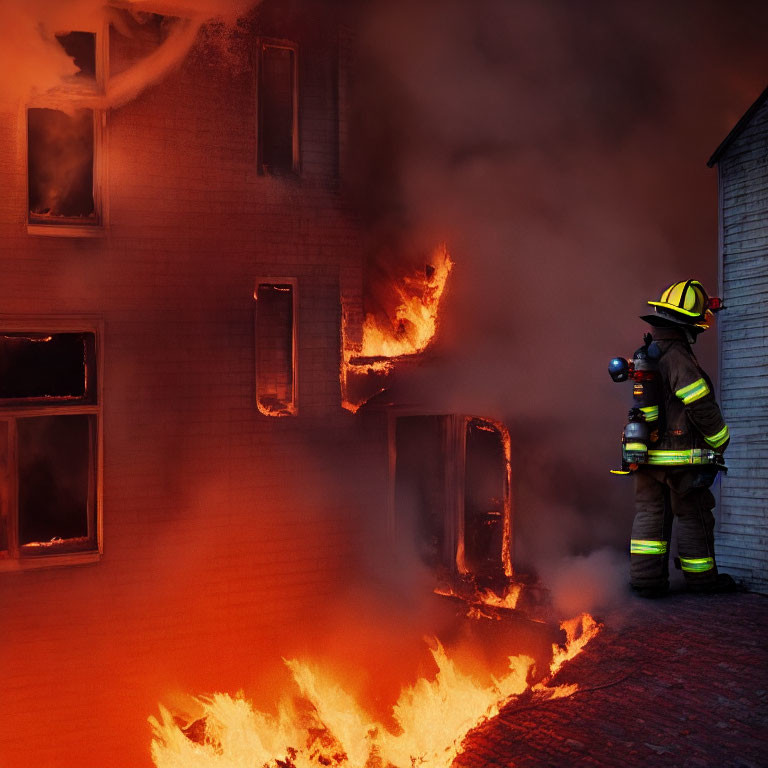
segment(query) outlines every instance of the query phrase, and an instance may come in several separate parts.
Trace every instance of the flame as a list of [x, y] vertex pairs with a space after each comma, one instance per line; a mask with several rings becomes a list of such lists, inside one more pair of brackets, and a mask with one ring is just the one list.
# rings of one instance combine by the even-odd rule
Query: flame
[[393, 358], [420, 353], [429, 345], [437, 330], [439, 305], [453, 264], [444, 243], [434, 250], [430, 263], [423, 273], [403, 276], [391, 287], [399, 300], [396, 306], [393, 317], [384, 319], [370, 314], [365, 317], [360, 356]]
[[[547, 687], [548, 680], [529, 689], [528, 679], [533, 670], [534, 660], [524, 655], [509, 657], [509, 672], [484, 684], [460, 670], [437, 640], [431, 651], [437, 670], [432, 680], [424, 677], [402, 690], [393, 710], [393, 729], [374, 721], [360, 704], [322, 669], [300, 660], [286, 660], [296, 690], [279, 704], [276, 715], [259, 712], [240, 694], [233, 697], [221, 692], [198, 700], [203, 716], [185, 729], [164, 706], [159, 708], [159, 718], [149, 717], [153, 732], [152, 755], [156, 768], [317, 768], [328, 765], [340, 768], [409, 768], [416, 765], [426, 768], [449, 768], [461, 751], [466, 735], [483, 722], [498, 715], [502, 707], [530, 689], [541, 700], [571, 695], [578, 686]], [[581, 651], [601, 626], [586, 614], [561, 624], [567, 638], [565, 647], [553, 646], [552, 675]]]
[[21, 546], [25, 548], [51, 548], [66, 544], [69, 546], [83, 545], [87, 544], [91, 541], [88, 536], [71, 537], [65, 538], [54, 536], [50, 540], [44, 541], [32, 541], [24, 543]]
[[554, 677], [566, 662], [572, 659], [581, 652], [588, 642], [599, 633], [601, 626], [590, 614], [584, 613], [579, 616], [562, 622], [560, 626], [566, 633], [566, 642], [564, 646], [553, 645], [553, 657], [550, 666], [550, 677]]
[[517, 583], [509, 583], [501, 595], [491, 589], [479, 590], [473, 585], [469, 590], [457, 591], [452, 587], [447, 585], [440, 585], [434, 589], [433, 593], [438, 595], [458, 598], [465, 601], [469, 606], [466, 616], [472, 618], [485, 618], [500, 619], [501, 617], [498, 612], [489, 613], [483, 610], [484, 607], [512, 610], [516, 609], [518, 602], [523, 590], [523, 584]]
[[487, 610], [485, 608], [500, 608], [508, 610], [515, 610], [517, 606], [523, 588], [523, 584], [510, 584], [501, 596], [492, 590], [485, 590], [476, 595], [474, 599], [470, 598], [471, 602], [466, 615], [469, 618], [502, 621], [502, 616], [499, 611]]
[[[439, 307], [453, 263], [448, 252], [446, 244], [441, 244], [435, 248], [425, 269], [401, 276], [391, 283], [394, 310], [389, 314], [366, 314], [360, 331], [359, 318], [345, 308], [342, 329], [343, 357], [340, 376], [343, 408], [355, 412], [366, 402], [384, 389], [381, 382], [393, 370], [394, 360], [424, 352], [437, 333]], [[362, 381], [365, 393], [352, 391], [354, 378]]]
[[533, 690], [537, 692], [549, 691], [549, 698], [562, 698], [572, 695], [578, 688], [578, 684], [566, 684], [552, 687], [548, 684], [566, 663], [579, 654], [590, 641], [598, 634], [602, 627], [590, 614], [584, 613], [577, 617], [561, 622], [560, 627], [566, 634], [566, 643], [562, 646], [553, 643], [552, 650], [553, 654], [550, 666], [550, 676], [544, 681], [534, 686]]
[[480, 596], [480, 602], [484, 605], [512, 610], [516, 608], [523, 586], [522, 584], [513, 583], [508, 586], [501, 596], [490, 590], [483, 591]]
[[[512, 561], [512, 495], [509, 490], [512, 486], [511, 437], [509, 430], [503, 422], [486, 417], [482, 419], [486, 424], [478, 423], [479, 428], [488, 431], [496, 431], [500, 435], [504, 453], [505, 490], [503, 498], [504, 509], [503, 518], [503, 538], [501, 552], [502, 564], [505, 576], [509, 579], [513, 578], [514, 572]], [[456, 557], [457, 567], [460, 573], [467, 575], [470, 571], [465, 562], [464, 543], [463, 538], [460, 542]], [[514, 605], [497, 605], [496, 607], [514, 608], [520, 591], [517, 591]], [[487, 594], [495, 596], [490, 590]], [[494, 604], [486, 601], [487, 606]]]

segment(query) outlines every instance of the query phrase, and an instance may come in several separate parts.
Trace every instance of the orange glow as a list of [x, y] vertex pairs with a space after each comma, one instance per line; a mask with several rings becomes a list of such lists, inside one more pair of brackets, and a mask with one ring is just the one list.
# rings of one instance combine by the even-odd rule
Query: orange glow
[[553, 645], [553, 657], [550, 666], [551, 678], [561, 669], [564, 664], [580, 653], [590, 640], [599, 633], [601, 626], [590, 614], [585, 613], [580, 616], [562, 622], [561, 627], [566, 633], [567, 640], [565, 646]]
[[[362, 324], [362, 335], [357, 337], [350, 325], [350, 318], [345, 314], [342, 330], [343, 356], [341, 376], [343, 406], [353, 412], [384, 388], [380, 383], [392, 371], [395, 360], [423, 352], [435, 337], [438, 327], [438, 313], [441, 299], [453, 264], [445, 243], [435, 248], [428, 263], [423, 270], [402, 275], [391, 283], [394, 310], [389, 314], [367, 314]], [[373, 380], [365, 388], [365, 394], [351, 392], [351, 381], [353, 377]]]
[[523, 584], [509, 584], [501, 596], [492, 590], [484, 590], [476, 595], [476, 600], [470, 599], [470, 607], [466, 615], [470, 618], [481, 619], [501, 620], [503, 616], [497, 611], [489, 611], [485, 608], [500, 608], [508, 610], [515, 610], [517, 606], [523, 588]]
[[368, 313], [364, 323], [361, 356], [394, 358], [423, 352], [432, 340], [437, 330], [439, 304], [453, 264], [444, 243], [434, 250], [430, 263], [423, 273], [403, 275], [391, 288], [399, 298], [393, 317], [383, 319]]
[[590, 614], [584, 613], [577, 617], [561, 622], [560, 627], [566, 632], [566, 643], [562, 646], [553, 643], [552, 650], [553, 655], [550, 665], [550, 675], [546, 680], [534, 686], [533, 690], [537, 692], [550, 692], [550, 698], [561, 698], [569, 696], [578, 690], [578, 685], [574, 684], [550, 687], [548, 684], [566, 663], [578, 655], [584, 648], [600, 631], [603, 627]]
[[[152, 756], [157, 768], [244, 768], [253, 766], [303, 768], [326, 766], [357, 768], [372, 764], [400, 768], [418, 765], [424, 768], [448, 768], [462, 751], [463, 740], [471, 730], [499, 713], [502, 707], [529, 689], [529, 678], [533, 672], [534, 660], [524, 655], [509, 657], [509, 672], [483, 683], [461, 670], [437, 641], [431, 651], [437, 670], [433, 678], [421, 677], [414, 684], [403, 688], [392, 712], [393, 728], [378, 722], [324, 670], [302, 660], [285, 661], [292, 676], [294, 690], [286, 694], [273, 715], [257, 711], [241, 694], [234, 697], [221, 693], [196, 700], [202, 714], [192, 727], [182, 728], [172, 714], [161, 705], [159, 718], [149, 717], [153, 732]], [[551, 669], [559, 669], [565, 661], [579, 653], [600, 627], [591, 617], [585, 615], [561, 624], [567, 635], [566, 647], [555, 646]], [[575, 692], [576, 686], [549, 687], [541, 682], [533, 690], [538, 699], [562, 698]]]
[[81, 536], [79, 537], [73, 537], [65, 539], [60, 537], [55, 537], [47, 541], [35, 541], [24, 543], [21, 547], [28, 548], [53, 548], [65, 544], [72, 546], [83, 545], [88, 544], [90, 540], [88, 536]]
[[516, 609], [524, 585], [517, 583], [509, 583], [501, 595], [489, 589], [483, 590], [472, 589], [467, 591], [455, 591], [452, 587], [444, 585], [438, 587], [433, 590], [435, 594], [462, 599], [470, 605], [467, 616], [473, 618], [500, 618], [498, 614], [490, 614], [483, 611], [483, 607], [512, 610]]
[[492, 607], [506, 608], [512, 610], [516, 608], [522, 589], [522, 584], [510, 584], [505, 591], [503, 595], [500, 596], [490, 590], [483, 591], [480, 596], [480, 602], [484, 605]]
[[511, 435], [506, 425], [499, 421], [485, 417], [482, 419], [492, 426], [480, 427], [490, 431], [494, 428], [500, 433], [504, 454], [505, 490], [504, 496], [503, 535], [501, 552], [502, 562], [505, 576], [509, 579], [513, 578], [514, 572], [512, 561], [512, 495], [510, 491], [512, 484], [511, 457]]

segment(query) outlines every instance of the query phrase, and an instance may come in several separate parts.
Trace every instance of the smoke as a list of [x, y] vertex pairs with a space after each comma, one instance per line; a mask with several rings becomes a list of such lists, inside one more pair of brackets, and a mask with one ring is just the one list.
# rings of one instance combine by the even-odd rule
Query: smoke
[[140, 21], [159, 11], [171, 19], [165, 38], [159, 46], [128, 69], [109, 79], [104, 93], [69, 95], [65, 101], [80, 107], [102, 108], [119, 106], [133, 99], [147, 87], [160, 80], [181, 63], [195, 42], [202, 24], [214, 20], [225, 24], [233, 22], [258, 0], [192, 0], [177, 3], [173, 0], [159, 4], [146, 0], [122, 4], [120, 9], [104, 4], [103, 0], [79, 0], [63, 3], [52, 0], [9, 0], [0, 7], [0, 27], [3, 31], [3, 44], [0, 48], [0, 67], [4, 74], [0, 88], [0, 100], [8, 103], [25, 102], [49, 94], [51, 90], [68, 84], [68, 80], [78, 72], [78, 67], [55, 38], [58, 33], [73, 31], [102, 32], [110, 22], [119, 32], [126, 33], [130, 30], [123, 17]]
[[[766, 57], [761, 32], [768, 20], [766, 6], [748, 1], [731, 8], [715, 2], [637, 3], [482, 0], [478, 3], [389, 0], [373, 5], [360, 47], [369, 57], [359, 96], [358, 134], [362, 140], [352, 187], [385, 250], [372, 249], [371, 275], [392, 270], [393, 242], [425, 244], [446, 241], [456, 263], [445, 299], [445, 313], [431, 362], [408, 376], [409, 397], [440, 410], [486, 415], [506, 421], [513, 434], [518, 562], [568, 556], [626, 540], [632, 515], [629, 487], [607, 473], [619, 460], [619, 435], [631, 397], [627, 388], [612, 384], [604, 369], [610, 356], [631, 354], [642, 343], [644, 303], [673, 281], [696, 275], [714, 292], [716, 255], [716, 178], [704, 162], [764, 85]], [[704, 367], [713, 367], [714, 333], [700, 342]]]
[[612, 548], [602, 548], [583, 556], [567, 557], [548, 565], [542, 566], [540, 573], [551, 592], [552, 604], [555, 615], [566, 616], [577, 615], [582, 612], [597, 613], [604, 612], [619, 605], [627, 596], [627, 559]]

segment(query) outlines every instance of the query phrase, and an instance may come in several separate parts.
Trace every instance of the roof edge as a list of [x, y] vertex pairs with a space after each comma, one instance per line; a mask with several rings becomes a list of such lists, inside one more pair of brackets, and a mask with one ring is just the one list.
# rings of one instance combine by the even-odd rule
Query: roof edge
[[754, 115], [768, 99], [768, 86], [738, 121], [734, 127], [716, 149], [707, 162], [707, 166], [711, 167], [718, 162], [726, 150], [730, 145], [738, 136], [751, 120]]

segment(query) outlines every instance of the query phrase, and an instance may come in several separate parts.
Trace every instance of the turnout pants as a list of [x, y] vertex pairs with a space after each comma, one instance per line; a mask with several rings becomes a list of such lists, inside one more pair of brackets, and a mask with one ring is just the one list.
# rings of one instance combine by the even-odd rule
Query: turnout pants
[[635, 474], [635, 516], [632, 529], [630, 574], [632, 587], [653, 587], [664, 588], [668, 586], [668, 569], [669, 545], [673, 519], [677, 519], [678, 554], [686, 583], [690, 588], [705, 587], [717, 579], [717, 571], [714, 555], [714, 498], [709, 489], [714, 476], [701, 469], [642, 467]]

